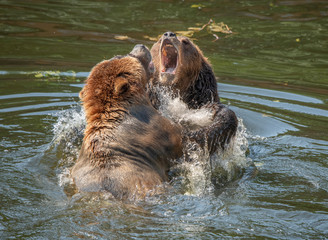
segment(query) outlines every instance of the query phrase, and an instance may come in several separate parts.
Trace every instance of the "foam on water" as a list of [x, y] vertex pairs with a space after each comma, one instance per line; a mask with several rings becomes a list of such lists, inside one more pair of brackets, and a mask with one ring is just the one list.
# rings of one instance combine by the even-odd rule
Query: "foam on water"
[[236, 134], [234, 138], [224, 151], [219, 149], [212, 155], [209, 154], [206, 147], [204, 149], [192, 142], [188, 142], [184, 144], [184, 152], [187, 152], [189, 157], [193, 161], [187, 161], [180, 159], [171, 171], [173, 178], [173, 185], [179, 189], [183, 193], [189, 195], [201, 195], [211, 193], [215, 189], [224, 187], [228, 183], [241, 177], [244, 169], [252, 163], [252, 160], [246, 156], [248, 145], [246, 129], [243, 122], [239, 117], [238, 122], [239, 125]]
[[[227, 183], [240, 177], [244, 168], [251, 163], [251, 159], [246, 157], [246, 152], [248, 148], [247, 131], [240, 117], [238, 120], [238, 128], [235, 136], [225, 150], [218, 149], [214, 154], [210, 155], [207, 150], [207, 146], [203, 149], [195, 143], [189, 141], [184, 143], [184, 151], [192, 161], [179, 160], [177, 164], [171, 171], [174, 179], [173, 183], [179, 187], [185, 194], [199, 195], [204, 194], [213, 190], [214, 186], [221, 187]], [[179, 97], [172, 95], [172, 91], [165, 89], [157, 89], [159, 96], [160, 106], [159, 110], [162, 115], [191, 129], [211, 125], [213, 114], [207, 108], [195, 109], [189, 109], [185, 103], [181, 101]]]

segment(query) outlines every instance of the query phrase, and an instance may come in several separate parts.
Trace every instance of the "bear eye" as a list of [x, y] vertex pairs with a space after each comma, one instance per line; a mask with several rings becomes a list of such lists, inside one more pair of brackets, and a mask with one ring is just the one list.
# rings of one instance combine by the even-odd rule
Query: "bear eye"
[[132, 74], [128, 72], [122, 72], [118, 74], [117, 77], [125, 77], [133, 75]]
[[189, 41], [185, 39], [183, 39], [182, 42], [183, 44], [188, 45], [189, 43]]

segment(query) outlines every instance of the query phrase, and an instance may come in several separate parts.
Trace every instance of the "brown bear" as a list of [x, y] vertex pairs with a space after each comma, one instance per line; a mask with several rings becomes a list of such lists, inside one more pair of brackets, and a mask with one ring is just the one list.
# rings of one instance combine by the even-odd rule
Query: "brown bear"
[[198, 109], [203, 107], [209, 109], [213, 114], [212, 124], [193, 131], [187, 132], [187, 136], [192, 140], [198, 142], [203, 148], [206, 143], [211, 154], [220, 146], [223, 150], [226, 145], [236, 133], [238, 122], [237, 118], [234, 112], [221, 103], [219, 98], [216, 79], [210, 64], [197, 45], [192, 42], [189, 38], [181, 36], [177, 37], [173, 32], [166, 32], [161, 37], [151, 48], [151, 54], [155, 70], [154, 77], [151, 82], [148, 91], [150, 97], [153, 105], [158, 109], [159, 102], [156, 91], [156, 86], [166, 86], [171, 88], [175, 94], [180, 96], [181, 100], [187, 104], [190, 109]]
[[80, 94], [85, 112], [87, 123], [82, 146], [76, 163], [70, 171], [75, 184], [80, 191], [89, 192], [108, 192], [118, 199], [137, 199], [144, 198], [147, 194], [151, 194], [157, 186], [168, 180], [168, 173], [172, 160], [182, 156], [181, 128], [159, 114], [151, 104], [146, 93], [146, 87], [149, 72], [146, 68], [149, 64], [151, 58], [148, 49], [142, 45], [137, 45], [129, 55], [116, 57], [100, 62], [92, 69]]

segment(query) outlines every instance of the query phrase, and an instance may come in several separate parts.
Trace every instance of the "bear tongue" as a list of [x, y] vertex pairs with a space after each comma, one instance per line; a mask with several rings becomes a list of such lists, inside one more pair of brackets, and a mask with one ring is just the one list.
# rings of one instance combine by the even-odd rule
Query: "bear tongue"
[[170, 44], [166, 44], [162, 49], [162, 63], [163, 67], [162, 72], [165, 72], [174, 74], [176, 69], [177, 59], [177, 51], [174, 46]]

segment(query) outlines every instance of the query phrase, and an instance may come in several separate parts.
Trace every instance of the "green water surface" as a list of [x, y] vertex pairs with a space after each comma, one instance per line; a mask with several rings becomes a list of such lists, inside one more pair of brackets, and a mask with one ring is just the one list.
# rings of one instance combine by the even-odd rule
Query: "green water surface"
[[[11, 0], [0, 0], [0, 239], [7, 239], [264, 239], [328, 239], [328, 18], [328, 2], [323, 0], [215, 1], [164, 1], [37, 0], [29, 1]], [[78, 94], [89, 71], [96, 63], [119, 54], [126, 54], [137, 44], [142, 43], [150, 48], [157, 37], [169, 30], [190, 36], [210, 61], [217, 77], [220, 97], [242, 119], [247, 130], [248, 150], [245, 154], [256, 167], [246, 167], [242, 177], [218, 191], [195, 194], [172, 193], [143, 202], [126, 204], [109, 200], [96, 195], [84, 196], [67, 194], [63, 181], [68, 181], [67, 172], [76, 159], [83, 134], [84, 122], [79, 103]], [[232, 32], [216, 31], [221, 22]], [[212, 22], [199, 31], [211, 18]]]

